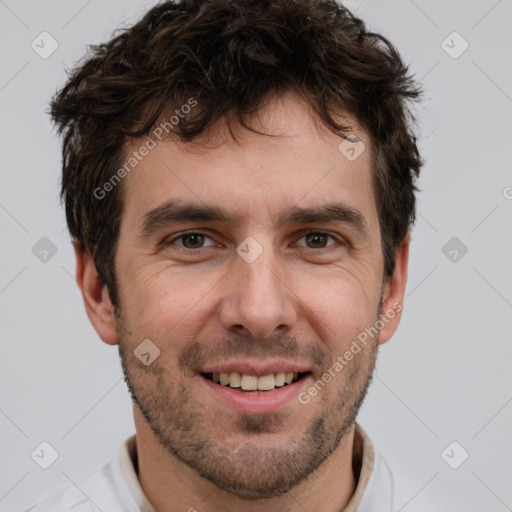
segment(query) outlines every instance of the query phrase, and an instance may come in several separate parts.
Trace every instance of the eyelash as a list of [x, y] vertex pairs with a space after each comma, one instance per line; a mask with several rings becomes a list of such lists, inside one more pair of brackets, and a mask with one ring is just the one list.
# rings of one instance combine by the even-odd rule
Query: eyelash
[[[182, 239], [187, 236], [194, 235], [200, 235], [207, 238], [213, 240], [213, 238], [209, 235], [200, 231], [192, 231], [183, 233], [175, 237], [170, 240], [162, 242], [164, 246], [172, 245], [178, 240]], [[339, 238], [328, 232], [323, 231], [319, 230], [310, 230], [303, 234], [302, 234], [299, 240], [304, 238], [312, 234], [324, 235], [330, 238], [336, 242], [341, 245], [346, 245], [343, 239]], [[308, 248], [319, 252], [327, 249], [336, 244], [332, 244], [317, 249], [304, 246], [300, 246], [303, 247]], [[195, 248], [189, 248], [182, 246], [180, 246], [181, 249], [193, 251], [197, 251], [203, 249], [205, 249], [210, 246]]]

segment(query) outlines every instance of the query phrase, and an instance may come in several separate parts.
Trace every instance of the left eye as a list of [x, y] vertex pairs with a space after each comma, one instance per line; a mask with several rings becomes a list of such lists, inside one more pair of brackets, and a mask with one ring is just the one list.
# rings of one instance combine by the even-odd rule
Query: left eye
[[[214, 245], [213, 240], [208, 236], [201, 233], [187, 233], [179, 236], [168, 242], [172, 244], [179, 240], [181, 241], [180, 246], [189, 249], [197, 249], [202, 248], [208, 246]], [[206, 245], [205, 241], [209, 239], [212, 243]]]
[[[306, 244], [296, 244], [303, 247], [307, 247], [315, 249], [321, 249], [335, 244], [337, 241], [333, 236], [323, 232], [310, 232], [303, 236], [300, 240], [304, 240]], [[328, 244], [330, 238], [334, 243]]]

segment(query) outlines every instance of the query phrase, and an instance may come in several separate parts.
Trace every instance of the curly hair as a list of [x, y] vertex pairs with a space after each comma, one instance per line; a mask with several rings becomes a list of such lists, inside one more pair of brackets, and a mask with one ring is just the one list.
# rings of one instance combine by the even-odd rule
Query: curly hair
[[292, 90], [304, 98], [323, 124], [342, 137], [349, 129], [335, 121], [341, 110], [355, 117], [369, 135], [372, 148], [373, 185], [379, 217], [384, 264], [384, 277], [391, 276], [395, 263], [395, 251], [406, 237], [415, 219], [415, 182], [423, 164], [412, 127], [415, 120], [409, 108], [410, 103], [420, 98], [422, 91], [391, 42], [381, 35], [368, 31], [363, 21], [334, 0], [178, 0], [163, 2], [152, 8], [133, 26], [123, 29], [108, 42], [90, 47], [90, 53], [69, 72], [66, 85], [52, 97], [50, 113], [59, 133], [63, 136], [61, 198], [64, 203], [68, 227], [73, 240], [89, 253], [114, 305], [118, 302], [114, 262], [123, 208], [123, 183], [113, 189], [107, 199], [98, 198], [94, 191], [103, 185], [123, 163], [128, 141], [149, 134], [163, 115], [194, 98], [198, 105], [173, 128], [171, 135], [185, 142], [192, 141], [221, 120], [231, 119], [249, 130], [248, 120], [270, 96]]

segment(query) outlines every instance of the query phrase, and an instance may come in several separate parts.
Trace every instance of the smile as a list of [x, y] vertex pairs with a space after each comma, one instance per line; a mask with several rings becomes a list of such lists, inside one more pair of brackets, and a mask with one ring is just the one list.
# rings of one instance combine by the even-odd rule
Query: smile
[[236, 391], [252, 393], [265, 392], [271, 391], [278, 388], [292, 384], [302, 379], [308, 373], [290, 372], [280, 372], [259, 376], [236, 372], [224, 373], [206, 373], [201, 375], [207, 379], [223, 386], [231, 388]]

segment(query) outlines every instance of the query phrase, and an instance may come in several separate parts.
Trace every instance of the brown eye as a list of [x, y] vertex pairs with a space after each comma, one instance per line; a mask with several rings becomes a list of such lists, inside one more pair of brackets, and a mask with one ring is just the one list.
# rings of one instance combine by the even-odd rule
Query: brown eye
[[189, 249], [199, 249], [204, 248], [215, 245], [215, 244], [211, 237], [206, 235], [199, 232], [192, 232], [188, 233], [185, 233], [175, 237], [171, 240], [165, 243], [165, 245], [177, 245], [182, 248]]
[[323, 248], [327, 246], [329, 236], [323, 233], [310, 233], [305, 236], [306, 242], [307, 245], [312, 248]]
[[344, 245], [342, 241], [333, 235], [326, 232], [318, 231], [311, 231], [305, 234], [301, 237], [296, 245], [302, 247], [313, 249], [325, 249], [335, 245]]
[[191, 233], [193, 234], [187, 234], [180, 237], [182, 241], [183, 246], [187, 248], [200, 248], [203, 246], [205, 237], [201, 234], [195, 233]]

